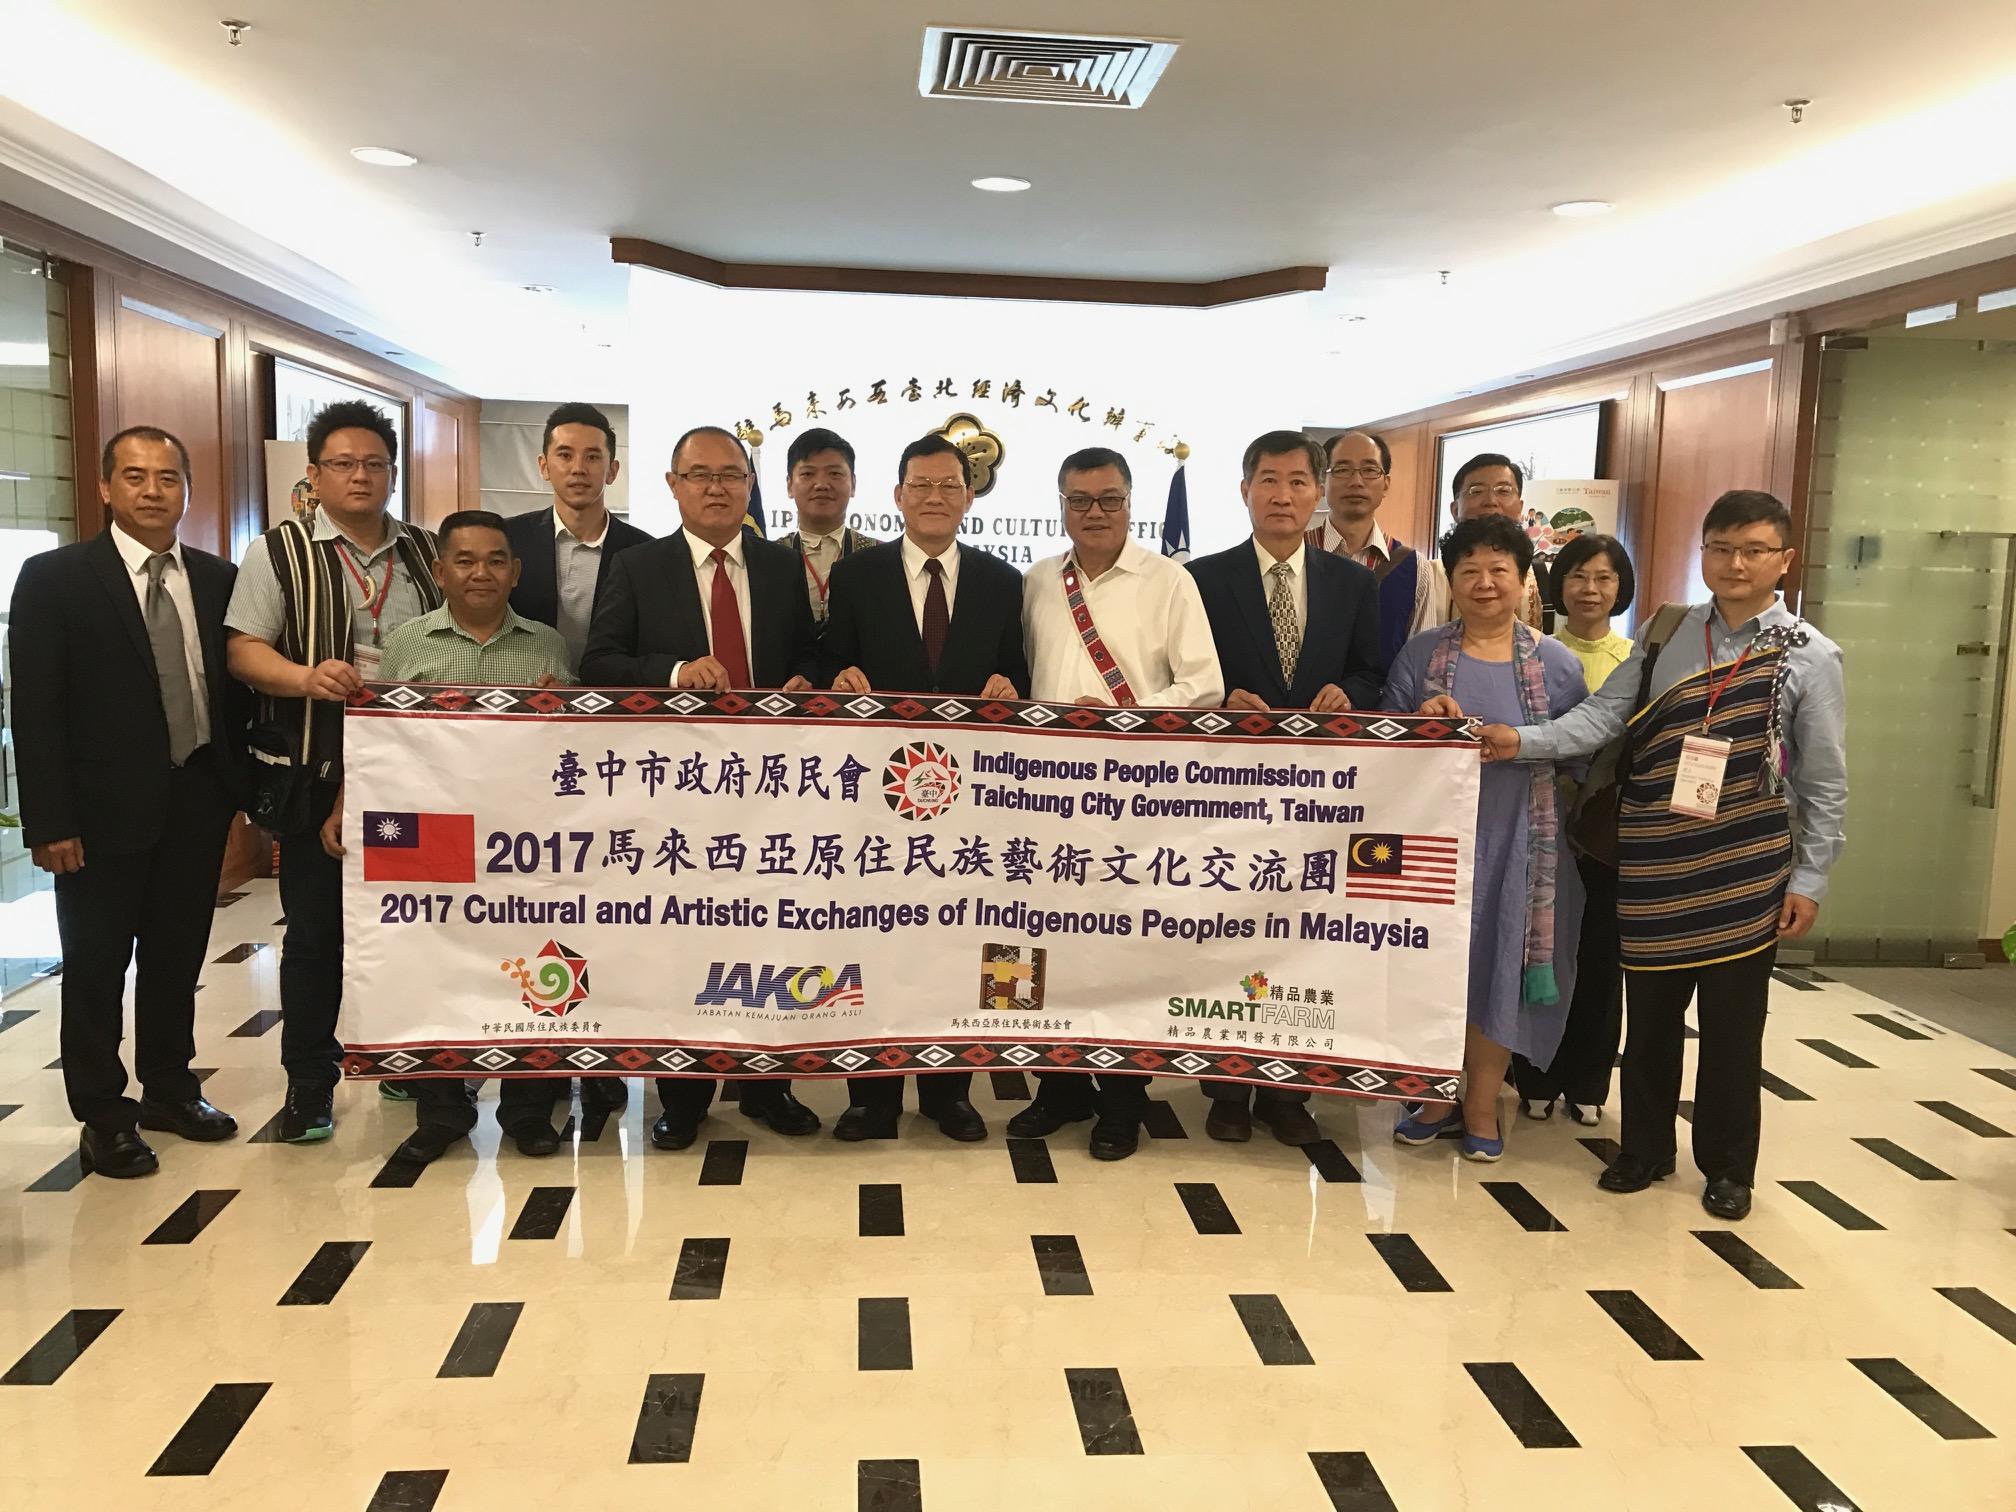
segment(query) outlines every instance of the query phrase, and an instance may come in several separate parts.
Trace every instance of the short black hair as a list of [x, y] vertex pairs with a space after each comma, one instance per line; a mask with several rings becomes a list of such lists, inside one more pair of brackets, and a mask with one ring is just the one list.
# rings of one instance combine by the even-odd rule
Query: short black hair
[[1264, 457], [1301, 453], [1308, 459], [1312, 476], [1320, 480], [1327, 467], [1327, 460], [1322, 447], [1300, 430], [1274, 430], [1261, 435], [1248, 445], [1242, 459], [1242, 482], [1251, 483], [1259, 462]]
[[517, 552], [511, 546], [505, 518], [494, 511], [478, 509], [457, 511], [448, 515], [434, 530], [440, 555], [447, 554], [449, 538], [455, 531], [465, 529], [484, 529], [497, 531], [505, 537], [507, 549], [515, 561]]
[[1769, 523], [1777, 526], [1782, 547], [1792, 545], [1792, 522], [1789, 508], [1775, 496], [1762, 490], [1732, 490], [1724, 493], [1712, 504], [1703, 519], [1702, 536], [1704, 540], [1710, 531], [1736, 529], [1757, 523]]
[[1480, 551], [1497, 551], [1514, 557], [1521, 580], [1532, 568], [1534, 547], [1531, 539], [1520, 524], [1503, 515], [1489, 514], [1459, 521], [1440, 538], [1439, 553], [1446, 575], [1452, 578], [1459, 563], [1470, 555]]
[[1371, 431], [1353, 428], [1345, 430], [1330, 438], [1325, 447], [1325, 462], [1334, 461], [1334, 450], [1336, 443], [1348, 435], [1357, 434], [1364, 435], [1373, 442], [1377, 451], [1382, 471], [1390, 474], [1391, 470], [1390, 450], [1383, 436]]
[[190, 475], [190, 459], [186, 446], [178, 437], [162, 428], [146, 425], [139, 425], [120, 431], [105, 444], [101, 459], [101, 475], [103, 480], [109, 482], [116, 471], [116, 450], [120, 443], [130, 439], [172, 444], [180, 456], [183, 479], [187, 485]]
[[1460, 498], [1466, 477], [1474, 471], [1488, 467], [1505, 467], [1511, 470], [1516, 485], [1523, 497], [1523, 487], [1525, 480], [1523, 469], [1509, 457], [1501, 453], [1490, 452], [1473, 456], [1458, 469], [1452, 482], [1451, 500]]
[[745, 466], [753, 468], [746, 449], [738, 436], [728, 429], [713, 425], [702, 425], [691, 428], [681, 435], [675, 443], [671, 457], [671, 468], [675, 473], [679, 468], [679, 460], [685, 446], [696, 437], [704, 435], [718, 435], [733, 442], [741, 453]]
[[322, 450], [331, 434], [344, 429], [362, 429], [374, 433], [384, 442], [390, 462], [396, 465], [398, 458], [398, 433], [389, 417], [377, 407], [360, 400], [346, 400], [329, 404], [314, 414], [308, 426], [306, 440], [308, 461], [319, 465]]
[[544, 455], [550, 450], [553, 434], [559, 428], [572, 425], [592, 426], [600, 430], [606, 439], [610, 455], [613, 459], [617, 446], [617, 439], [612, 423], [601, 410], [587, 403], [571, 402], [556, 407], [547, 417], [543, 429], [540, 454]]
[[1595, 556], [1607, 555], [1618, 579], [1618, 591], [1612, 614], [1621, 613], [1629, 608], [1635, 597], [1635, 572], [1628, 554], [1622, 544], [1612, 536], [1599, 533], [1588, 533], [1577, 536], [1559, 551], [1549, 566], [1549, 595], [1551, 606], [1557, 613], [1565, 616], [1568, 612], [1561, 597], [1564, 580]]
[[1131, 489], [1132, 481], [1131, 469], [1125, 457], [1117, 451], [1107, 447], [1088, 447], [1073, 453], [1064, 459], [1058, 472], [1058, 486], [1061, 492], [1066, 474], [1116, 466], [1120, 471], [1127, 486]]
[[842, 455], [851, 474], [855, 471], [856, 459], [855, 448], [843, 437], [828, 428], [814, 427], [801, 432], [790, 444], [786, 454], [787, 476], [805, 459], [827, 451], [836, 451]]
[[914, 458], [949, 454], [958, 458], [965, 486], [971, 487], [971, 461], [964, 450], [941, 434], [930, 433], [906, 445], [899, 459], [898, 476], [899, 484], [905, 480], [908, 463]]

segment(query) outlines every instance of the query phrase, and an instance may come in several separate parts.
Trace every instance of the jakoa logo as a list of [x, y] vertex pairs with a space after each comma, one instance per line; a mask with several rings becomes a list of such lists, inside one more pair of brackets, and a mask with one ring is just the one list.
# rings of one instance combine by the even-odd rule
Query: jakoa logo
[[750, 1009], [790, 1012], [829, 1008], [866, 1006], [860, 965], [849, 964], [836, 968], [820, 965], [806, 966], [740, 962], [710, 964], [706, 986], [695, 996], [696, 1007], [738, 1006]]

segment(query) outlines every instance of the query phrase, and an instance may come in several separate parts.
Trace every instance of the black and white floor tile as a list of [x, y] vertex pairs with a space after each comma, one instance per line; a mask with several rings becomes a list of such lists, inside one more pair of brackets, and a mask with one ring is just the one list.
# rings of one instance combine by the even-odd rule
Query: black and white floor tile
[[[488, 1112], [474, 1141], [425, 1170], [388, 1161], [412, 1114], [363, 1085], [341, 1090], [335, 1141], [302, 1149], [276, 1143], [278, 910], [271, 883], [255, 883], [218, 912], [197, 1037], [207, 1093], [242, 1122], [238, 1141], [202, 1147], [157, 1134], [161, 1173], [134, 1183], [82, 1177], [61, 1090], [54, 980], [9, 999], [0, 1035], [0, 1507], [481, 1510], [622, 1504], [938, 1512], [1002, 1509], [1695, 1509], [2016, 1508], [2016, 1066], [2009, 1057], [1837, 983], [1780, 982], [1767, 1047], [1766, 1148], [1754, 1216], [1733, 1228], [1703, 1214], [1692, 1168], [1644, 1195], [1614, 1199], [1593, 1186], [1618, 1128], [1512, 1122], [1507, 1159], [1493, 1168], [1391, 1144], [1392, 1108], [1319, 1099], [1322, 1146], [1210, 1142], [1195, 1086], [1164, 1082], [1139, 1155], [1117, 1166], [1090, 1161], [1081, 1124], [1045, 1141], [1009, 1141], [1001, 1127], [1030, 1093], [1022, 1077], [975, 1079], [991, 1139], [957, 1146], [911, 1115], [897, 1141], [784, 1140], [723, 1104], [688, 1152], [649, 1148], [650, 1091], [546, 1161], [503, 1150]], [[800, 1086], [830, 1123], [844, 1090]]]

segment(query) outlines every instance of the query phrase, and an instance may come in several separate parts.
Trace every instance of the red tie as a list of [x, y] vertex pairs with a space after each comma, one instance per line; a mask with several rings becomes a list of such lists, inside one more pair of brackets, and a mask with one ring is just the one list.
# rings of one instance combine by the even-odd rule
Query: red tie
[[943, 580], [943, 566], [937, 558], [928, 558], [924, 565], [928, 582], [922, 617], [921, 635], [929, 669], [936, 676], [949, 627], [949, 616]]
[[753, 686], [738, 601], [729, 575], [727, 555], [724, 549], [716, 547], [709, 557], [715, 567], [711, 592], [710, 615], [710, 637], [714, 657], [726, 670], [732, 688], [747, 689]]

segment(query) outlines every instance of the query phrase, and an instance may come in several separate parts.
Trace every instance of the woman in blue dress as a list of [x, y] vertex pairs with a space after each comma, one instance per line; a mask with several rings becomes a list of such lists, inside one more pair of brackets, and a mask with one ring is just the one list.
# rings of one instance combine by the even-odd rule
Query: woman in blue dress
[[[1573, 988], [1583, 893], [1565, 833], [1565, 810], [1554, 765], [1543, 763], [1491, 763], [1481, 769], [1476, 830], [1462, 1104], [1434, 1102], [1414, 1106], [1395, 1128], [1395, 1139], [1412, 1145], [1460, 1135], [1465, 1157], [1492, 1162], [1504, 1153], [1498, 1097], [1515, 1051], [1536, 1064], [1549, 1064], [1561, 1037]], [[1564, 713], [1588, 696], [1581, 664], [1570, 650], [1518, 622], [1518, 608], [1534, 549], [1516, 521], [1493, 515], [1460, 521], [1439, 543], [1456, 621], [1410, 639], [1392, 665], [1385, 694], [1386, 709], [1508, 723], [1543, 723]]]

